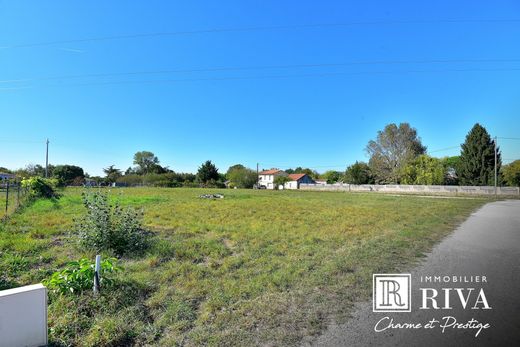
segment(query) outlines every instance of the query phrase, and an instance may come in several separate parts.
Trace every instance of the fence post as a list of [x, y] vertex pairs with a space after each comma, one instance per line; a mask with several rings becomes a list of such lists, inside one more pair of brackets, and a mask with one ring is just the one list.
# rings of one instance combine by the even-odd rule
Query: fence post
[[7, 180], [6, 189], [6, 194], [5, 211], [5, 216], [7, 216], [8, 211], [8, 207], [9, 191], [9, 180]]
[[96, 255], [95, 262], [94, 285], [93, 289], [95, 294], [98, 294], [100, 290], [100, 263], [101, 257], [100, 255]]

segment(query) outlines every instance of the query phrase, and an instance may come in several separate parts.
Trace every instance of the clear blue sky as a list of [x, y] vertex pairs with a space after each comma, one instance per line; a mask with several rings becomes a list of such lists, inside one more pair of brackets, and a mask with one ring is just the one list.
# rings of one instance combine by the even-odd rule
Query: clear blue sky
[[[50, 162], [77, 164], [93, 175], [102, 174], [102, 168], [112, 164], [124, 169], [131, 165], [133, 153], [140, 150], [152, 150], [164, 164], [176, 171], [195, 171], [202, 161], [212, 159], [224, 173], [231, 164], [242, 163], [253, 168], [259, 161], [262, 167], [310, 166], [324, 172], [329, 167], [340, 170], [357, 160], [368, 160], [363, 148], [388, 123], [410, 122], [430, 151], [459, 145], [475, 122], [481, 122], [493, 136], [520, 137], [520, 3], [516, 1], [369, 1], [358, 2], [334, 1], [139, 1], [11, 1], [0, 1], [0, 166], [18, 168], [30, 163], [45, 163], [45, 137], [50, 139]], [[520, 158], [520, 141], [502, 140], [501, 145], [504, 159]], [[178, 33], [103, 40], [78, 40], [139, 34]], [[431, 153], [437, 156], [458, 154], [458, 149]]]

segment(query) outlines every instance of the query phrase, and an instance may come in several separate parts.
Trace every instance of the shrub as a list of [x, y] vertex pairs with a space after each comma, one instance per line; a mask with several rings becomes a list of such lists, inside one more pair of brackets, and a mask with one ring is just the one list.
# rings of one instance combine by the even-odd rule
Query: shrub
[[[43, 280], [42, 282], [46, 287], [54, 292], [62, 294], [77, 294], [85, 290], [93, 289], [93, 281], [95, 270], [95, 263], [87, 259], [83, 258], [82, 260], [67, 263], [65, 269], [53, 273], [50, 278]], [[101, 261], [101, 271], [100, 275], [102, 288], [110, 287], [114, 284], [114, 280], [110, 278], [107, 274], [115, 272], [121, 269], [115, 265], [116, 259], [114, 258], [109, 258]]]
[[56, 179], [47, 179], [39, 177], [32, 177], [27, 179], [23, 179], [21, 183], [23, 188], [28, 190], [29, 197], [33, 199], [42, 198], [59, 198], [59, 195], [56, 191], [57, 181]]
[[109, 251], [118, 256], [134, 253], [138, 253], [144, 250], [149, 246], [151, 233], [144, 229], [141, 222], [142, 216], [132, 208], [123, 208], [117, 203], [111, 206], [107, 195], [100, 192], [90, 193], [82, 193], [84, 206], [87, 208], [87, 214], [80, 219], [75, 221], [75, 229], [78, 235], [80, 244], [83, 248], [97, 252], [104, 251]]
[[274, 184], [274, 188], [277, 189], [281, 186], [285, 187], [285, 184], [291, 180], [290, 178], [284, 175], [280, 175], [275, 177], [273, 182]]

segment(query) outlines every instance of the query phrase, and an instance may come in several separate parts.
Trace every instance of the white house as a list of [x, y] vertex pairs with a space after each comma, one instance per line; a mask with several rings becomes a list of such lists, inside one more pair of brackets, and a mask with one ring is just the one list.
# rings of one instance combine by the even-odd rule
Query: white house
[[281, 170], [277, 169], [271, 169], [269, 170], [265, 170], [260, 172], [259, 175], [258, 186], [262, 188], [264, 187], [267, 189], [273, 189], [275, 188], [274, 184], [274, 180], [276, 176], [278, 176], [282, 175], [287, 176], [287, 173]]
[[259, 173], [259, 179], [258, 183], [259, 187], [264, 187], [267, 189], [275, 189], [274, 181], [275, 177], [282, 175], [287, 176], [290, 180], [284, 186], [280, 186], [279, 189], [299, 189], [301, 183], [307, 183], [311, 184], [316, 182], [308, 175], [303, 173], [297, 174], [288, 174], [284, 171], [277, 169], [272, 169], [268, 170], [265, 170]]

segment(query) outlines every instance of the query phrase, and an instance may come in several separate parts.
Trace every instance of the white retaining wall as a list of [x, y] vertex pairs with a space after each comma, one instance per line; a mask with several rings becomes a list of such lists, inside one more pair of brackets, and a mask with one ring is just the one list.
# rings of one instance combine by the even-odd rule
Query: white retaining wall
[[[304, 190], [331, 191], [373, 192], [404, 193], [418, 193], [431, 194], [454, 195], [495, 195], [495, 188], [492, 186], [449, 186], [427, 185], [359, 185], [336, 183], [338, 184], [300, 184], [300, 189]], [[520, 196], [520, 191], [518, 187], [497, 187], [497, 195], [506, 196]]]
[[0, 347], [12, 347], [25, 346], [30, 347], [43, 346], [47, 345], [47, 289], [41, 284], [37, 284], [0, 291]]

